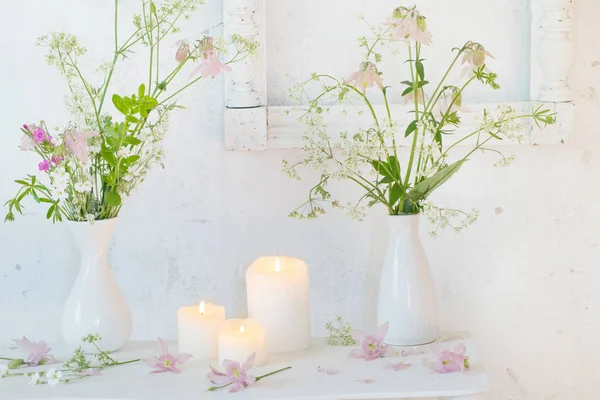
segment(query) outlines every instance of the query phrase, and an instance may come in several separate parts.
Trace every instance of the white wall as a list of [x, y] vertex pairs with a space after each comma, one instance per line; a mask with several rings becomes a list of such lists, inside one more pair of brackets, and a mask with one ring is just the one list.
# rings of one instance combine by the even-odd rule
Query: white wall
[[[596, 16], [600, 14], [600, 0], [579, 0], [575, 8], [575, 39], [578, 48], [571, 81], [578, 101], [575, 130], [569, 143], [560, 147], [518, 147], [516, 163], [509, 169], [495, 169], [485, 157], [473, 161], [436, 196], [439, 203], [465, 208], [479, 207], [482, 216], [475, 226], [460, 235], [448, 233], [434, 240], [423, 235], [437, 283], [443, 328], [471, 330], [484, 357], [494, 385], [490, 400], [597, 399], [600, 392], [598, 357], [600, 353], [600, 301], [598, 264], [600, 228], [599, 181], [600, 173], [600, 133], [596, 122], [600, 107], [600, 51]], [[307, 222], [287, 219], [286, 215], [303, 197], [309, 182], [295, 183], [280, 172], [280, 159], [298, 157], [297, 152], [231, 153], [221, 151], [221, 81], [209, 82], [183, 98], [190, 108], [176, 115], [166, 144], [166, 170], [156, 169], [125, 208], [111, 250], [114, 271], [132, 307], [135, 316], [134, 339], [175, 338], [175, 309], [205, 296], [226, 305], [232, 317], [244, 315], [244, 270], [256, 256], [269, 253], [284, 253], [304, 258], [310, 263], [314, 332], [323, 333], [323, 323], [337, 314], [344, 314], [358, 327], [365, 324], [375, 304], [368, 265], [372, 225], [348, 220], [335, 212], [319, 220]], [[11, 181], [35, 169], [35, 157], [18, 152], [19, 125], [38, 118], [62, 123], [66, 117], [61, 101], [63, 81], [43, 63], [43, 51], [32, 46], [36, 37], [47, 30], [70, 30], [103, 51], [92, 54], [93, 60], [107, 59], [110, 52], [110, 8], [106, 2], [83, 0], [24, 0], [17, 2], [3, 2], [0, 41], [3, 56], [0, 71], [3, 98], [0, 114], [3, 144], [0, 148], [0, 199], [9, 198], [17, 187]], [[23, 335], [59, 341], [58, 317], [77, 270], [77, 252], [65, 227], [44, 222], [43, 211], [31, 205], [27, 215], [13, 224], [0, 224], [0, 339]], [[190, 36], [220, 22], [221, 2], [212, 0], [184, 31]], [[119, 75], [120, 87], [131, 88], [138, 82], [130, 74]], [[123, 1], [131, 11], [137, 2]]]

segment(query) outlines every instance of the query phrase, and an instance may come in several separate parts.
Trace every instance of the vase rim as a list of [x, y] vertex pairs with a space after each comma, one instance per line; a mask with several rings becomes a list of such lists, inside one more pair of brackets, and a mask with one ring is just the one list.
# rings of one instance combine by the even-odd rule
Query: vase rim
[[80, 226], [84, 224], [86, 224], [92, 226], [104, 225], [113, 224], [117, 222], [119, 218], [120, 217], [115, 217], [108, 219], [96, 220], [95, 219], [93, 223], [91, 223], [87, 221], [77, 221], [67, 220], [63, 223], [70, 225], [76, 225]]

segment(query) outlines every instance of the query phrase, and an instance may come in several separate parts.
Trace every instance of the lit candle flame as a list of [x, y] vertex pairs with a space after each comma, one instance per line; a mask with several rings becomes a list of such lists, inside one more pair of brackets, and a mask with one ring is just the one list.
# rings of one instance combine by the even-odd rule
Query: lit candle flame
[[204, 314], [205, 312], [205, 302], [203, 301], [201, 301], [199, 306], [199, 310], [201, 314]]
[[276, 258], [275, 261], [275, 266], [274, 268], [276, 272], [280, 272], [281, 271], [281, 267], [280, 263], [279, 258]]
[[240, 332], [244, 332], [245, 330], [244, 326], [242, 325], [240, 328]]

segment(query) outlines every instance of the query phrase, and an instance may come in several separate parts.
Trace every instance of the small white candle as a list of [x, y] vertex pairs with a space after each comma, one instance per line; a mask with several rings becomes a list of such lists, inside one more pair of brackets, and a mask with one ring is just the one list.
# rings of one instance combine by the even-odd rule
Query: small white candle
[[177, 313], [178, 325], [178, 349], [179, 353], [189, 353], [193, 355], [195, 359], [204, 360], [212, 360], [217, 358], [218, 354], [218, 336], [221, 328], [225, 321], [225, 307], [206, 303], [202, 301], [199, 306], [185, 307], [180, 308]]
[[265, 328], [267, 340], [267, 349], [269, 353], [289, 353], [304, 350], [310, 348], [311, 338], [309, 287], [308, 267], [305, 262], [297, 258], [285, 257], [261, 257], [250, 266], [246, 274], [248, 312], [249, 316], [261, 322]]
[[251, 319], [230, 319], [225, 322], [219, 334], [218, 349], [219, 362], [221, 363], [225, 360], [237, 361], [241, 363], [245, 362], [250, 355], [255, 354], [255, 359], [254, 366], [261, 366], [267, 364], [267, 358], [265, 332], [263, 327], [258, 321]]

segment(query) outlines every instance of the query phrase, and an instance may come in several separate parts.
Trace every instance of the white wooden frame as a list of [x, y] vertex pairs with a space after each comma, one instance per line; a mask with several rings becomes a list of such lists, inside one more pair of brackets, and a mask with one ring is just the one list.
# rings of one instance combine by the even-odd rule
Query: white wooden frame
[[[224, 125], [225, 145], [228, 150], [258, 150], [302, 147], [302, 137], [303, 129], [294, 118], [285, 114], [293, 107], [267, 105], [266, 74], [266, 50], [267, 46], [265, 8], [266, 2], [275, 0], [224, 0], [223, 8], [225, 35], [237, 33], [260, 43], [259, 56], [238, 65], [226, 80], [226, 107], [224, 115]], [[573, 49], [571, 19], [573, 0], [531, 0], [531, 32], [530, 101], [512, 104], [518, 109], [525, 110], [540, 103], [558, 112], [558, 123], [540, 132], [532, 122], [528, 130], [527, 144], [550, 144], [565, 143], [572, 128], [574, 104], [567, 77], [572, 63]], [[359, 118], [341, 118], [341, 110], [333, 109], [326, 122], [331, 131], [354, 130], [364, 122]], [[484, 104], [466, 105], [467, 112], [464, 119], [465, 128], [474, 123]], [[402, 106], [394, 106], [396, 116], [401, 124], [403, 112]], [[453, 138], [461, 138], [459, 131]]]

